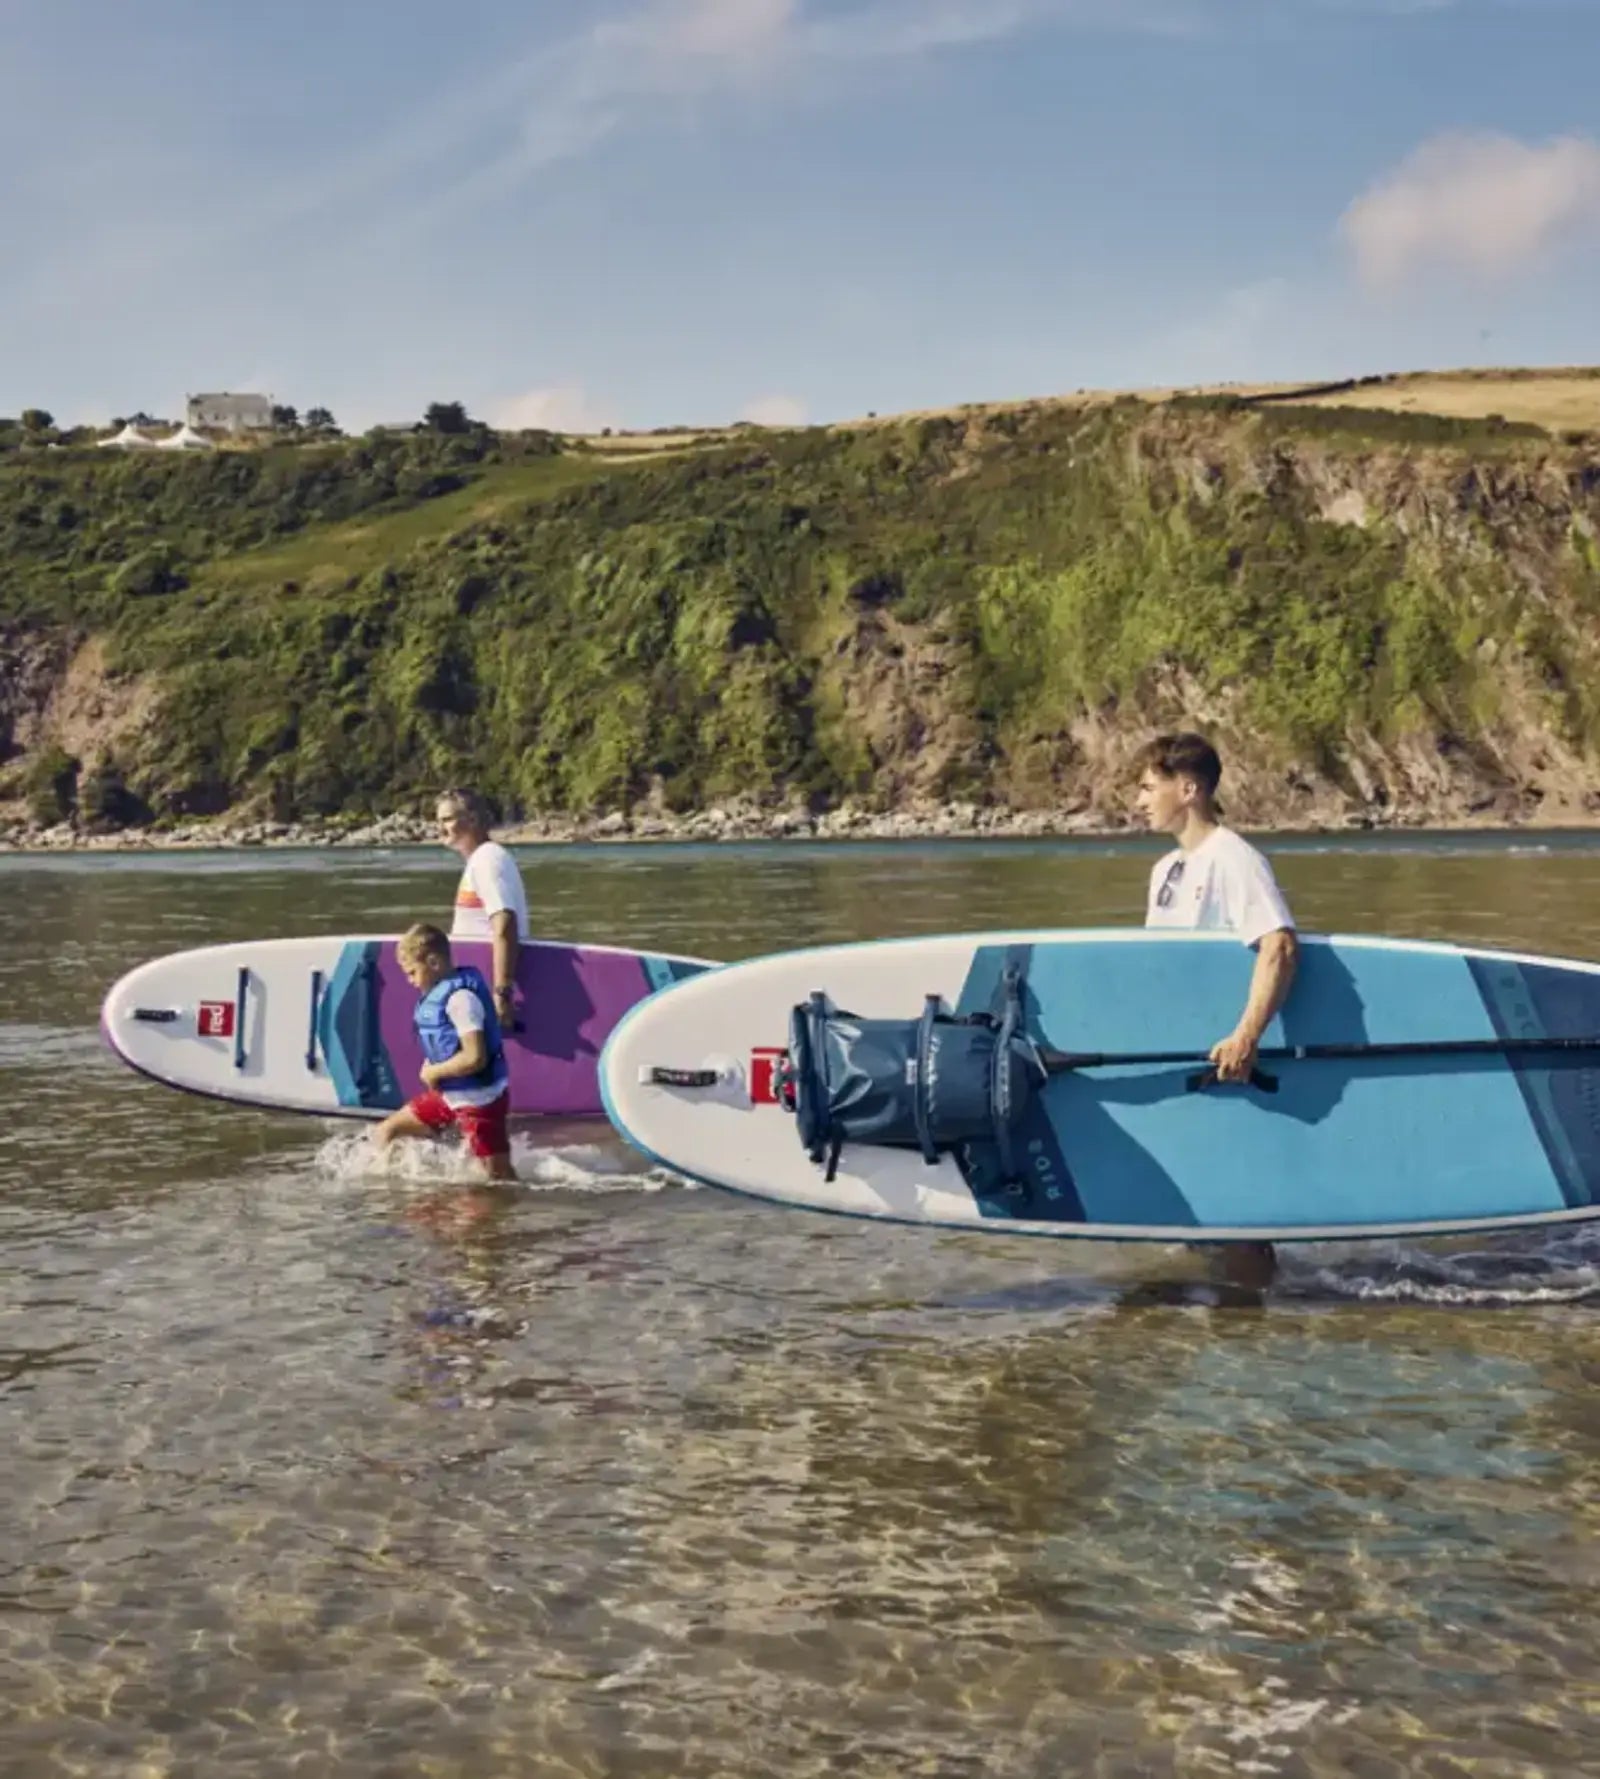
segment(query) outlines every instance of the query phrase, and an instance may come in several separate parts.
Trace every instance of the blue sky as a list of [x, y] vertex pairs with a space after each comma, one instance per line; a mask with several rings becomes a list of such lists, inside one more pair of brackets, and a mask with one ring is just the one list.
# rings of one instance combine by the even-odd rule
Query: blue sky
[[814, 419], [1102, 387], [1329, 376], [1439, 365], [1600, 362], [1600, 0], [452, 0], [251, 0], [0, 0], [0, 414], [37, 404], [70, 421], [177, 411], [187, 390], [242, 387], [331, 408], [347, 427], [415, 417], [430, 399], [457, 399], [496, 422], [588, 426]]

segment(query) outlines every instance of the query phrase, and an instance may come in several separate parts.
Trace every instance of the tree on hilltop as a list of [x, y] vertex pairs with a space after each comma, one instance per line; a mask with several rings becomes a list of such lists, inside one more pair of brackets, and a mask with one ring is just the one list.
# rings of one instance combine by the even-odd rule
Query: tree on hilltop
[[423, 425], [428, 430], [444, 434], [463, 434], [473, 430], [473, 424], [463, 404], [459, 402], [435, 402], [428, 405], [423, 418]]
[[306, 411], [304, 418], [304, 427], [311, 431], [335, 433], [339, 430], [334, 416], [330, 410], [321, 406], [314, 406]]
[[273, 404], [271, 410], [272, 424], [275, 429], [284, 430], [297, 430], [300, 424], [297, 410], [294, 406], [285, 404]]
[[48, 411], [41, 408], [26, 408], [21, 412], [20, 423], [23, 429], [30, 432], [41, 432], [53, 429], [55, 424], [53, 415]]

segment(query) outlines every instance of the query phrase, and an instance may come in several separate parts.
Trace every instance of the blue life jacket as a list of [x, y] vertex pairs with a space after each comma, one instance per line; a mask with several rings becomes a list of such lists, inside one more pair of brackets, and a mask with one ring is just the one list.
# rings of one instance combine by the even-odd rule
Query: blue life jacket
[[466, 964], [440, 979], [418, 1001], [413, 1018], [427, 1062], [445, 1063], [461, 1052], [461, 1040], [447, 1013], [447, 1002], [456, 991], [467, 988], [477, 996], [484, 1012], [485, 1065], [473, 1074], [451, 1078], [445, 1085], [446, 1091], [505, 1085], [508, 1080], [501, 1033], [494, 1006], [492, 993], [480, 970]]

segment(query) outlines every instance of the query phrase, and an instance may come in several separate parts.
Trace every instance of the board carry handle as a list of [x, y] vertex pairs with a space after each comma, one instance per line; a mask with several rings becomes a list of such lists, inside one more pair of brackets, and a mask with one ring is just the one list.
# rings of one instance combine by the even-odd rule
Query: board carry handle
[[357, 1000], [356, 1049], [354, 1079], [364, 1104], [370, 1092], [374, 1063], [374, 1004], [377, 976], [374, 958], [369, 954], [363, 958], [357, 973], [360, 990]]
[[315, 1073], [318, 1060], [318, 1021], [324, 978], [322, 970], [313, 970], [311, 974], [310, 992], [308, 1040], [305, 1059], [308, 1071]]
[[135, 1022], [158, 1024], [168, 1024], [177, 1022], [181, 1016], [179, 1010], [170, 1008], [145, 1008], [137, 1007], [131, 1010], [130, 1018]]
[[[1185, 1083], [1185, 1091], [1191, 1093], [1217, 1086], [1234, 1084], [1222, 1082], [1216, 1067], [1209, 1067], [1188, 1076]], [[1277, 1077], [1258, 1068], [1253, 1068], [1246, 1084], [1264, 1093], [1273, 1094], [1278, 1091], [1279, 1082]]]
[[242, 1071], [246, 1062], [245, 1025], [249, 980], [249, 971], [247, 967], [239, 967], [235, 1006], [235, 1036], [233, 1065], [236, 1071]]
[[688, 1069], [642, 1064], [638, 1072], [638, 1084], [687, 1088], [710, 1088], [727, 1078], [726, 1071], [713, 1068]]

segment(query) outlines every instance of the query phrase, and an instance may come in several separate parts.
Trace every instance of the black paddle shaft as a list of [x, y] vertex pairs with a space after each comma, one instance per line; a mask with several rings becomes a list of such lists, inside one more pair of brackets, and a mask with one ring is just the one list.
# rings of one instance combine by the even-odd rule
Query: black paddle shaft
[[[1368, 1043], [1296, 1045], [1261, 1049], [1257, 1058], [1263, 1062], [1399, 1058], [1493, 1054], [1510, 1055], [1555, 1052], [1600, 1051], [1600, 1034], [1588, 1036], [1507, 1038]], [[1053, 1075], [1087, 1068], [1210, 1062], [1208, 1051], [1133, 1052], [1129, 1053], [1074, 1053], [1039, 1047], [1038, 1055], [1046, 1072]]]

